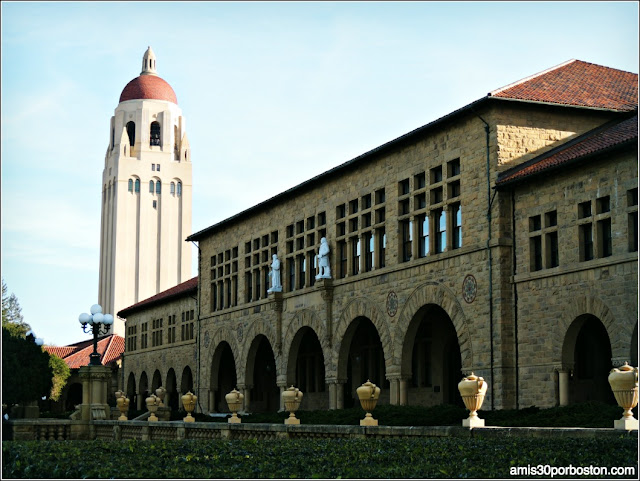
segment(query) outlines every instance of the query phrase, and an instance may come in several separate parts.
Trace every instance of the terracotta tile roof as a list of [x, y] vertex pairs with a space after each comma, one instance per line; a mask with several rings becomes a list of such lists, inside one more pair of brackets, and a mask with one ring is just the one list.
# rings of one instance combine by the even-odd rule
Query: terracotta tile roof
[[125, 318], [129, 315], [142, 309], [167, 302], [177, 297], [178, 297], [197, 292], [198, 280], [198, 276], [184, 282], [137, 303], [122, 310], [117, 313], [118, 317]]
[[492, 97], [558, 104], [626, 111], [634, 111], [638, 105], [638, 75], [623, 71], [578, 60], [571, 60], [562, 64], [491, 92], [487, 95]]
[[638, 134], [638, 114], [624, 120], [617, 119], [584, 134], [521, 165], [500, 174], [495, 186], [499, 187], [509, 183], [515, 182], [549, 170], [561, 167], [628, 144], [634, 140], [637, 142]]
[[[69, 368], [73, 369], [88, 365], [90, 360], [90, 355], [93, 351], [93, 339], [83, 341], [67, 346], [60, 347], [46, 346], [43, 348], [48, 352], [62, 358], [67, 364]], [[117, 360], [121, 357], [125, 347], [124, 338], [120, 336], [112, 334], [98, 339], [97, 347], [97, 351], [101, 356], [101, 364], [106, 365]]]

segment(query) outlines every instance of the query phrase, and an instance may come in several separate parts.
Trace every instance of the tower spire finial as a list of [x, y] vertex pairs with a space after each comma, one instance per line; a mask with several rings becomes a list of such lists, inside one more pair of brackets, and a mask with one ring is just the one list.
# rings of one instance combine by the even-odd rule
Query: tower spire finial
[[142, 70], [140, 75], [157, 75], [156, 64], [156, 57], [153, 51], [149, 45], [148, 48], [143, 56], [142, 63]]

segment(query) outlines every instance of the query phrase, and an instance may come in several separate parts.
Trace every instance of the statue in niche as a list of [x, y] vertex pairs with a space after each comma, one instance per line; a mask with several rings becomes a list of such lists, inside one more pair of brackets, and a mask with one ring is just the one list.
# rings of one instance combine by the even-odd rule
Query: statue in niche
[[278, 258], [277, 254], [272, 254], [272, 260], [271, 269], [269, 272], [269, 276], [271, 280], [271, 288], [266, 293], [278, 292], [282, 292], [281, 278], [280, 273], [280, 262]]
[[322, 237], [318, 255], [317, 254], [318, 268], [318, 274], [315, 279], [331, 279], [329, 256], [330, 251], [328, 243], [325, 237]]

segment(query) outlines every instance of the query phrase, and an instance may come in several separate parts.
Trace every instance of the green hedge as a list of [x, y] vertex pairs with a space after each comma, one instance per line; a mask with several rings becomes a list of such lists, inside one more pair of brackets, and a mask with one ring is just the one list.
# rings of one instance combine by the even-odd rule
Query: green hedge
[[556, 467], [579, 466], [633, 466], [637, 470], [637, 444], [635, 438], [622, 437], [613, 439], [545, 439], [543, 443], [538, 439], [508, 438], [492, 440], [444, 438], [404, 439], [340, 439], [257, 441], [132, 441], [2, 442], [3, 478], [217, 478], [451, 478], [469, 477], [478, 478], [510, 478], [510, 467], [545, 464]]

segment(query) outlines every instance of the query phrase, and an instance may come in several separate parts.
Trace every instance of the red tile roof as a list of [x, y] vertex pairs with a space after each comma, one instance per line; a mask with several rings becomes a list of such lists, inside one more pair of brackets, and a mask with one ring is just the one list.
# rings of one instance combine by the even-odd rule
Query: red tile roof
[[132, 80], [126, 85], [121, 94], [119, 102], [137, 99], [155, 99], [168, 101], [177, 104], [177, 98], [175, 93], [171, 86], [163, 79], [154, 75], [142, 75]]
[[[60, 347], [50, 346], [43, 346], [46, 351], [63, 359], [71, 369], [73, 369], [88, 365], [90, 360], [90, 355], [93, 351], [93, 339], [83, 341], [67, 346]], [[116, 335], [109, 335], [98, 339], [97, 346], [97, 351], [101, 356], [101, 361], [102, 365], [106, 365], [121, 358], [125, 345], [123, 337]]]
[[624, 120], [617, 119], [590, 131], [564, 144], [501, 174], [496, 183], [497, 187], [527, 178], [533, 175], [563, 166], [628, 144], [633, 141], [638, 139], [638, 114]]
[[117, 315], [122, 318], [125, 318], [129, 315], [142, 309], [167, 302], [177, 297], [179, 297], [197, 292], [198, 280], [197, 276], [160, 293], [119, 311]]
[[492, 97], [577, 106], [626, 111], [634, 111], [638, 105], [638, 75], [623, 71], [578, 60], [571, 60], [562, 64], [491, 92], [487, 95]]

